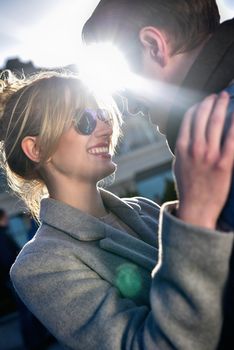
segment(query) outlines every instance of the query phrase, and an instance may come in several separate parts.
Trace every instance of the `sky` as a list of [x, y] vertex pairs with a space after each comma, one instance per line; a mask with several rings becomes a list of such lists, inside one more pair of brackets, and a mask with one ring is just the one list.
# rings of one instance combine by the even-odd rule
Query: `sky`
[[[81, 49], [81, 32], [83, 24], [88, 18], [100, 0], [4, 0], [0, 0], [0, 67], [3, 67], [7, 59], [17, 57], [26, 62], [32, 60], [35, 66], [48, 68], [62, 66], [79, 62], [79, 53]], [[218, 0], [222, 21], [228, 18], [234, 17], [234, 0]]]
[[39, 67], [51, 67], [62, 66], [76, 62], [81, 45], [81, 33], [82, 27], [100, 0], [4, 0], [0, 0], [0, 67], [3, 66], [7, 58], [19, 57], [24, 61], [32, 60], [35, 65]]

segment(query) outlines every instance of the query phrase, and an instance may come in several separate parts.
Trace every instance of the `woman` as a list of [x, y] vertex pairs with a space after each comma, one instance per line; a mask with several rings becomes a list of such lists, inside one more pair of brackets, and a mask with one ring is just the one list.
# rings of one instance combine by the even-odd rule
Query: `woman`
[[[217, 344], [222, 324], [222, 299], [231, 251], [232, 236], [215, 231], [216, 222], [226, 198], [233, 160], [234, 148], [230, 141], [233, 126], [224, 147], [228, 148], [226, 158], [229, 167], [224, 170], [214, 168], [212, 161], [201, 162], [201, 150], [196, 153], [196, 147], [192, 147], [192, 158], [188, 150], [192, 117], [197, 114], [195, 129], [199, 126], [203, 137], [208, 129], [212, 133], [214, 114], [211, 109], [215, 102], [222, 116], [217, 123], [222, 127], [228, 96], [213, 97], [203, 103], [203, 107], [189, 112], [179, 138], [176, 171], [180, 201], [177, 217], [170, 213], [174, 206], [166, 205], [162, 211], [158, 229], [159, 206], [144, 198], [121, 199], [99, 187], [98, 182], [115, 171], [116, 165], [111, 161], [119, 132], [120, 118], [113, 102], [107, 98], [100, 99], [90, 92], [77, 77], [50, 72], [24, 80], [2, 81], [2, 101], [1, 136], [6, 169], [11, 186], [25, 200], [33, 214], [40, 217], [41, 226], [34, 238], [23, 248], [11, 270], [11, 277], [18, 294], [30, 309], [62, 344], [71, 349], [175, 349], [214, 349]], [[202, 190], [209, 182], [210, 186], [220, 176], [228, 185], [224, 190], [219, 189], [215, 208], [208, 204]], [[192, 165], [195, 175], [200, 171], [202, 183], [189, 189], [194, 178], [189, 169]], [[203, 141], [203, 152], [212, 143]], [[200, 134], [194, 132], [193, 145]], [[209, 171], [213, 178], [207, 180], [206, 176]], [[198, 188], [200, 197], [198, 202], [196, 197]], [[186, 177], [182, 173], [185, 169]]]

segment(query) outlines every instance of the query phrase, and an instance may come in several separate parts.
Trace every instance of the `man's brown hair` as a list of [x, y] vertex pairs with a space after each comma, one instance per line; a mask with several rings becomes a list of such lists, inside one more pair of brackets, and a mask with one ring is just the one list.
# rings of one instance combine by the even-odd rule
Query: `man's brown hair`
[[121, 48], [124, 52], [126, 57], [130, 59], [132, 64], [139, 65], [141, 56], [141, 44], [139, 38], [139, 31], [144, 27], [149, 26], [153, 26], [165, 31], [168, 35], [172, 48], [172, 54], [190, 51], [198, 46], [211, 34], [215, 31], [220, 22], [220, 17], [218, 8], [215, 0], [101, 0], [92, 15], [83, 27], [83, 40], [87, 43], [105, 41], [110, 41]]

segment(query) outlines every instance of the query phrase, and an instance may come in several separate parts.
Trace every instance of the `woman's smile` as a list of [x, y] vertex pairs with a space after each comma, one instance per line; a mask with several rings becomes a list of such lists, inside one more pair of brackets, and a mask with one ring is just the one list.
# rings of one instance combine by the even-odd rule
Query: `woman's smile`
[[91, 146], [88, 150], [88, 153], [98, 157], [110, 159], [112, 156], [109, 149], [109, 143], [100, 143], [96, 145], [92, 147]]

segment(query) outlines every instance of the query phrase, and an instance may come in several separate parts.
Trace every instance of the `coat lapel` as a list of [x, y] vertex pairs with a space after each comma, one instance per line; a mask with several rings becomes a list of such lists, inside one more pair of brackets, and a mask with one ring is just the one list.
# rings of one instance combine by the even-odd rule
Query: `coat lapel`
[[[155, 221], [149, 216], [144, 215], [141, 211], [141, 207], [134, 198], [129, 200], [128, 199], [128, 203], [120, 198], [105, 190], [101, 190], [101, 194], [104, 204], [108, 208], [135, 232], [136, 232], [141, 239], [147, 243], [153, 246], [157, 246], [157, 228], [158, 230], [157, 223], [156, 224], [157, 218], [155, 214]], [[155, 236], [151, 233], [155, 232]]]
[[130, 205], [108, 191], [100, 190], [105, 206], [121, 219], [125, 223], [135, 231], [142, 239], [138, 239], [130, 235], [100, 221], [99, 219], [61, 202], [48, 198], [42, 200], [41, 205], [40, 217], [42, 222], [64, 232], [81, 241], [100, 241], [99, 244], [102, 249], [125, 258], [134, 263], [150, 271], [152, 270], [156, 262], [157, 256], [157, 249], [153, 247], [146, 241], [142, 237], [152, 234], [152, 230], [148, 226], [140, 217], [141, 206], [133, 201]]

